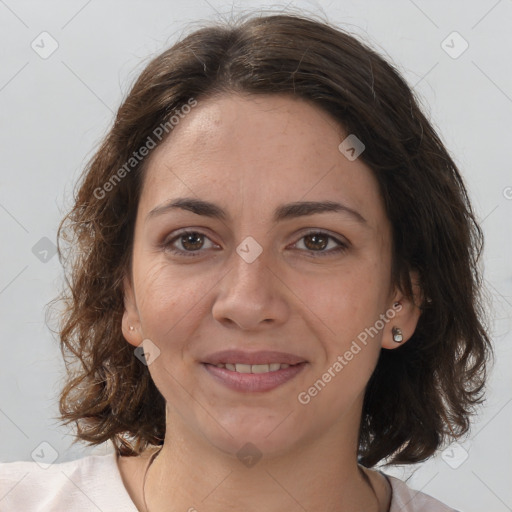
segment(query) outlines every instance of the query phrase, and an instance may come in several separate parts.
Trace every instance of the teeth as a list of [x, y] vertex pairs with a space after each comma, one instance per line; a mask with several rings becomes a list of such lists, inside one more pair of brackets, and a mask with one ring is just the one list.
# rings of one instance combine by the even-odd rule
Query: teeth
[[275, 371], [287, 368], [291, 365], [284, 363], [275, 363], [263, 364], [251, 365], [238, 363], [234, 364], [228, 363], [224, 364], [220, 363], [215, 365], [220, 368], [225, 368], [231, 371], [235, 371], [241, 373], [266, 373]]
[[241, 373], [251, 373], [251, 365], [243, 364], [237, 364], [239, 363], [235, 364], [235, 371]]
[[[251, 368], [251, 372], [254, 373], [266, 373], [270, 371], [269, 366], [269, 364], [260, 364], [258, 365], [252, 365]], [[238, 367], [237, 370], [238, 372]]]

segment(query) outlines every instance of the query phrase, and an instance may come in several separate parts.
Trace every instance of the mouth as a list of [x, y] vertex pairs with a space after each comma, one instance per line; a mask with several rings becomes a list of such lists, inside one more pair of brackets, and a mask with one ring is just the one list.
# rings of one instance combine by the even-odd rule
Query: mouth
[[244, 352], [237, 350], [232, 350], [215, 353], [200, 364], [207, 371], [208, 377], [213, 377], [214, 381], [232, 390], [240, 392], [264, 392], [272, 390], [292, 380], [304, 370], [308, 363], [304, 358], [291, 354], [271, 351], [249, 352]]
[[276, 363], [254, 364], [253, 365], [240, 363], [219, 363], [215, 365], [218, 368], [224, 368], [230, 371], [234, 372], [247, 374], [250, 373], [255, 374], [259, 374], [273, 372], [285, 369], [291, 366], [296, 366], [285, 363]]
[[[237, 349], [227, 350], [214, 353], [204, 358], [203, 363], [214, 365], [239, 365], [242, 373], [245, 366], [257, 367], [255, 373], [260, 369], [268, 370], [264, 367], [273, 365], [274, 371], [277, 369], [276, 364], [285, 365], [295, 365], [303, 362], [307, 362], [305, 358], [294, 354], [268, 350], [262, 350], [250, 352]], [[249, 373], [247, 370], [245, 373]]]

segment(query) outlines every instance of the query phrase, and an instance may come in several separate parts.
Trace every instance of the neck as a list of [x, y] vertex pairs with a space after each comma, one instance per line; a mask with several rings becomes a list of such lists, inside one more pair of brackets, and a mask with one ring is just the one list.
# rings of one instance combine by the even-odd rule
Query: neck
[[254, 465], [242, 463], [236, 455], [224, 453], [201, 438], [191, 438], [190, 432], [181, 432], [176, 428], [179, 422], [173, 421], [162, 447], [147, 472], [144, 493], [147, 508], [146, 512], [194, 511], [225, 512], [242, 510], [275, 512], [285, 510], [289, 511], [320, 510], [331, 512], [346, 512], [360, 509], [378, 512], [381, 508], [370, 481], [357, 464], [356, 457], [356, 436], [345, 436], [325, 434], [302, 444], [287, 452], [271, 456], [265, 455]]

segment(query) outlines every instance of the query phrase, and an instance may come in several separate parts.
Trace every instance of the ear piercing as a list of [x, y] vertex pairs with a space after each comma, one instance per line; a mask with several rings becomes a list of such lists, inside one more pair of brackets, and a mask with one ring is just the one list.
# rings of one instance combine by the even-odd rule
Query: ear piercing
[[134, 327], [130, 325], [129, 328], [130, 331], [134, 331]]
[[401, 329], [397, 327], [393, 327], [392, 330], [393, 341], [396, 343], [400, 343], [403, 341], [403, 337]]
[[[398, 327], [394, 326], [393, 328], [392, 326], [392, 331], [393, 341], [396, 343], [402, 343], [403, 339], [402, 330]], [[400, 305], [401, 308], [401, 302], [398, 301], [393, 304], [393, 306], [396, 310]]]

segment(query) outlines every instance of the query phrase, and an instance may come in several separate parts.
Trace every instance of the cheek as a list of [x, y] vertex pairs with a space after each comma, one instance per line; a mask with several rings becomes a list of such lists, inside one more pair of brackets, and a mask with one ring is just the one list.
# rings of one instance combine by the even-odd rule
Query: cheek
[[139, 274], [139, 284], [137, 292], [138, 304], [144, 335], [159, 344], [165, 343], [165, 349], [174, 344], [182, 345], [188, 334], [186, 327], [194, 323], [191, 321], [203, 312], [205, 292], [208, 287], [204, 277], [181, 271], [164, 261], [159, 261], [149, 264]]
[[336, 421], [342, 411], [349, 410], [354, 401], [361, 397], [377, 363], [381, 348], [382, 329], [372, 330], [384, 310], [383, 302], [380, 298], [379, 287], [384, 285], [376, 279], [382, 278], [376, 273], [370, 273], [367, 267], [364, 272], [352, 271], [329, 280], [321, 292], [315, 293], [316, 309], [321, 322], [317, 319], [318, 331], [317, 336], [321, 342], [325, 357], [319, 358], [304, 388], [299, 402], [305, 406], [304, 414], [310, 417], [323, 417], [327, 423]]
[[165, 261], [148, 262], [144, 270], [139, 272], [139, 286], [137, 292], [139, 313], [144, 337], [150, 339], [158, 349], [158, 355], [148, 369], [156, 386], [169, 404], [182, 409], [186, 407], [191, 395], [186, 391], [194, 388], [193, 376], [186, 369], [190, 355], [191, 341], [197, 337], [196, 332], [203, 316], [208, 313], [205, 309], [205, 289], [209, 288], [202, 277], [178, 270]]
[[316, 323], [320, 322], [324, 324], [325, 332], [331, 336], [327, 337], [343, 345], [350, 337], [356, 336], [363, 329], [373, 324], [383, 311], [386, 283], [384, 279], [384, 269], [378, 264], [370, 262], [357, 262], [334, 270], [328, 274], [304, 277], [297, 279], [299, 286], [297, 293], [308, 310], [312, 312], [317, 319]]

